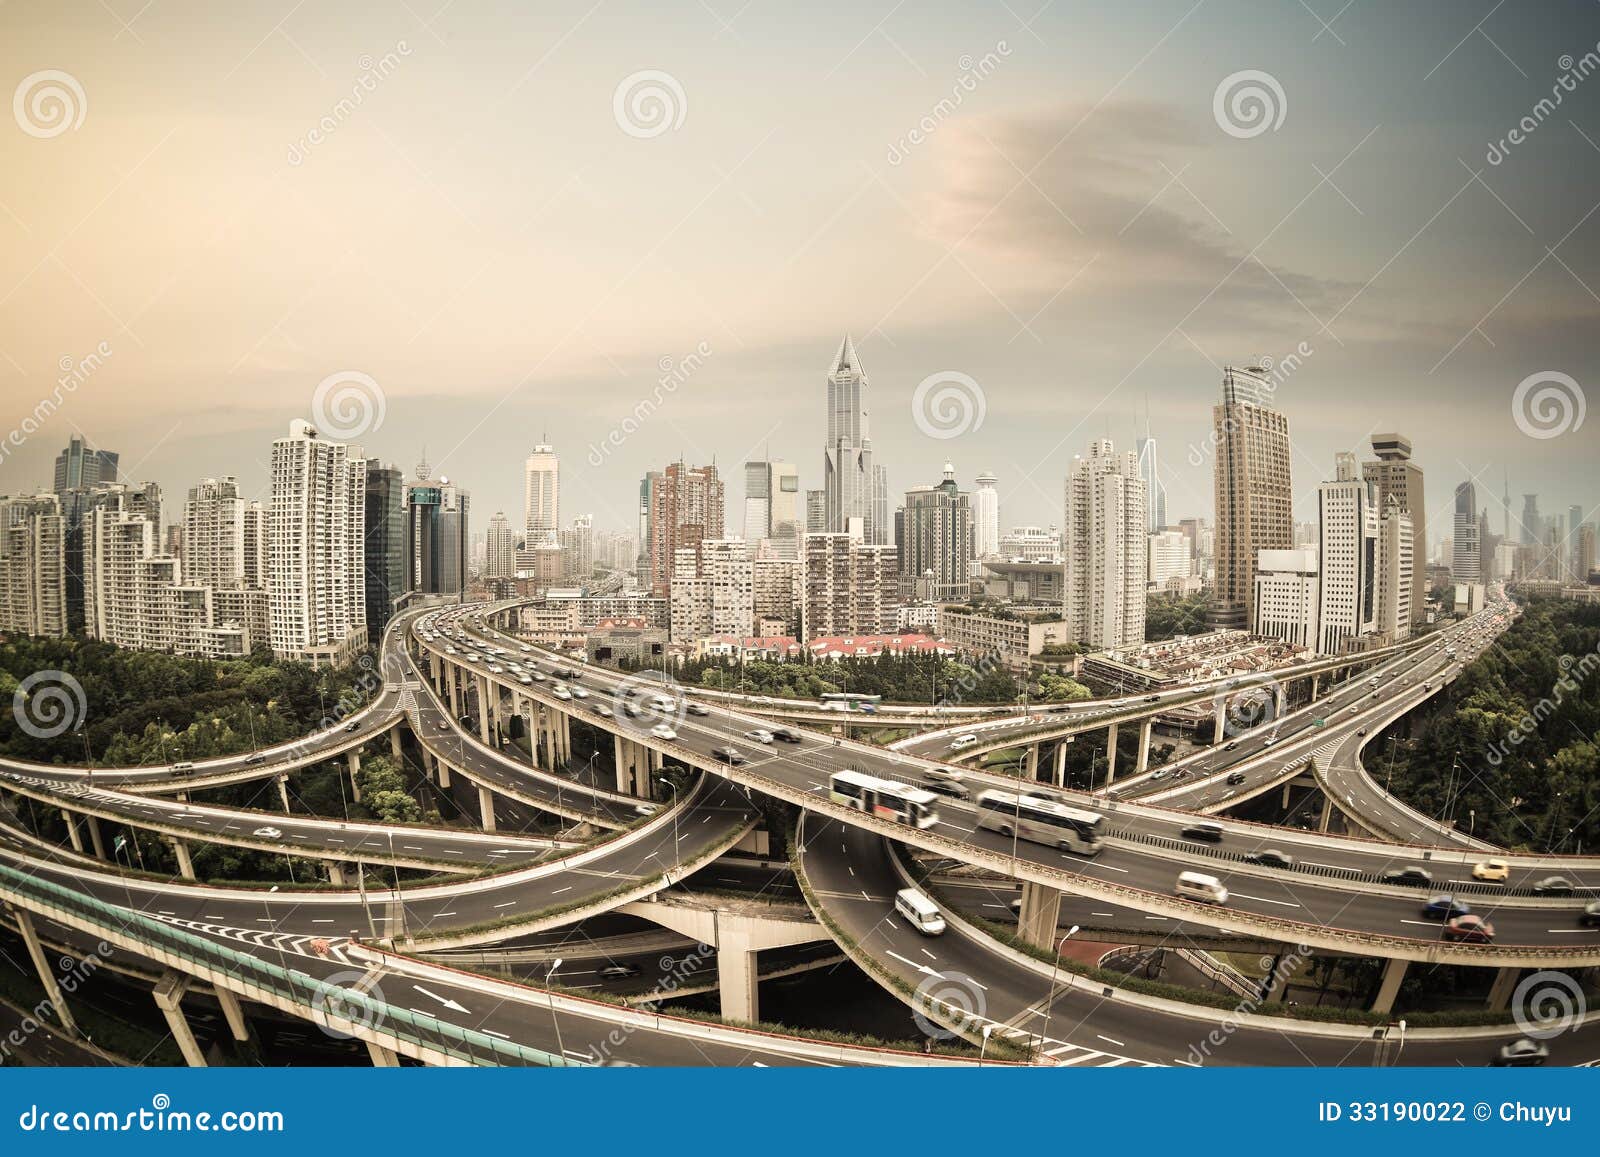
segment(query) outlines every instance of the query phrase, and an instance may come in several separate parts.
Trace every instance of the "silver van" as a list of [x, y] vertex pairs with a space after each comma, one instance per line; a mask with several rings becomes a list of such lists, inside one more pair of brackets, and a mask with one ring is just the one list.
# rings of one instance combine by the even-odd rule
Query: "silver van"
[[967, 733], [956, 738], [950, 743], [950, 750], [959, 750], [978, 743], [978, 735], [971, 733]]
[[1180, 897], [1207, 903], [1225, 904], [1230, 896], [1226, 888], [1216, 876], [1190, 871], [1184, 871], [1179, 874], [1174, 889], [1175, 894]]
[[941, 935], [946, 930], [946, 924], [937, 906], [919, 890], [911, 888], [898, 891], [895, 898], [895, 910], [907, 919], [915, 929], [924, 935], [931, 936]]

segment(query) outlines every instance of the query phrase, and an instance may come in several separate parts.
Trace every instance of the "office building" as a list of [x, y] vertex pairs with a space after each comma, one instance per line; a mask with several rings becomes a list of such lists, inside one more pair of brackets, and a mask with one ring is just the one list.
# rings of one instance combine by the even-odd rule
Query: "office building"
[[368, 459], [364, 499], [364, 558], [363, 562], [368, 640], [376, 646], [394, 612], [395, 602], [406, 590], [404, 482], [399, 467]]
[[1385, 433], [1372, 435], [1371, 443], [1376, 459], [1362, 463], [1363, 478], [1375, 484], [1380, 509], [1385, 509], [1390, 496], [1395, 498], [1401, 511], [1409, 518], [1413, 533], [1411, 556], [1416, 561], [1408, 603], [1413, 626], [1421, 621], [1424, 611], [1425, 587], [1425, 569], [1422, 564], [1427, 556], [1427, 537], [1424, 471], [1412, 458], [1412, 444], [1409, 438], [1399, 433]]
[[1318, 586], [1319, 572], [1317, 551], [1308, 549], [1264, 550], [1258, 554], [1255, 580], [1254, 619], [1250, 628], [1253, 634], [1279, 639], [1291, 645], [1315, 651], [1319, 642], [1318, 619]]
[[900, 592], [902, 599], [935, 600], [966, 600], [971, 594], [971, 564], [974, 557], [974, 524], [970, 495], [957, 489], [952, 464], [946, 463], [941, 482], [912, 489], [906, 492], [902, 536], [897, 542], [901, 569]]
[[765, 540], [772, 542], [772, 555], [797, 560], [800, 537], [805, 528], [801, 524], [799, 473], [793, 464], [763, 459], [745, 462], [745, 505], [743, 525], [744, 539], [753, 546]]
[[1274, 405], [1275, 384], [1263, 367], [1225, 368], [1220, 403], [1213, 408], [1215, 530], [1215, 597], [1211, 617], [1213, 626], [1244, 629], [1253, 621], [1254, 571], [1259, 551], [1293, 548], [1293, 522], [1290, 439], [1287, 419]]
[[[403, 554], [407, 590], [423, 594], [459, 597], [464, 593], [469, 575], [468, 550], [470, 539], [470, 494], [444, 476], [434, 482], [426, 460], [418, 464], [416, 479], [405, 487]], [[541, 542], [553, 544], [553, 540], [547, 535]]]
[[1337, 656], [1375, 629], [1376, 606], [1378, 517], [1371, 485], [1357, 475], [1355, 455], [1345, 452], [1337, 453], [1335, 478], [1318, 485], [1319, 520], [1318, 653]]
[[1194, 561], [1190, 538], [1180, 530], [1162, 530], [1148, 535], [1147, 587], [1152, 592], [1166, 591], [1174, 579], [1185, 579], [1194, 576]]
[[1541, 528], [1543, 520], [1539, 511], [1537, 494], [1525, 494], [1520, 526], [1521, 533], [1520, 540], [1523, 544], [1538, 545], [1542, 540]]
[[524, 472], [525, 488], [525, 507], [524, 534], [530, 546], [554, 542], [559, 524], [559, 459], [551, 445], [542, 443], [535, 446], [525, 462]]
[[826, 381], [827, 397], [827, 438], [824, 461], [825, 529], [830, 533], [846, 532], [848, 519], [861, 518], [867, 543], [882, 543], [887, 535], [887, 496], [878, 494], [878, 487], [887, 483], [874, 464], [869, 429], [867, 402], [868, 378], [860, 364], [850, 336], [846, 335], [829, 367]]
[[1414, 619], [1411, 602], [1415, 589], [1415, 536], [1411, 516], [1401, 507], [1398, 495], [1392, 494], [1381, 502], [1377, 544], [1377, 591], [1374, 628], [1381, 645], [1390, 645], [1410, 637]]
[[1000, 549], [1000, 515], [996, 476], [988, 470], [978, 475], [975, 481], [977, 488], [973, 495], [973, 507], [976, 557], [980, 559], [996, 558]]
[[1136, 447], [1139, 475], [1145, 486], [1147, 509], [1146, 529], [1149, 534], [1166, 529], [1166, 491], [1159, 475], [1159, 463], [1156, 440], [1149, 435], [1147, 419], [1145, 435], [1137, 439]]
[[1062, 540], [1060, 531], [1056, 527], [1018, 526], [999, 538], [999, 556], [1005, 560], [1030, 562], [1058, 560], [1061, 556]]
[[54, 464], [54, 491], [60, 498], [65, 538], [64, 553], [67, 623], [69, 631], [82, 631], [85, 619], [83, 580], [81, 570], [82, 551], [81, 518], [86, 497], [96, 486], [117, 482], [119, 456], [116, 452], [90, 448], [80, 435], [72, 435], [66, 448], [58, 454]]
[[1149, 536], [1147, 498], [1136, 453], [1117, 453], [1110, 438], [1091, 442], [1087, 456], [1075, 458], [1064, 485], [1062, 543], [1065, 595], [1062, 608], [1070, 639], [1094, 650], [1109, 650], [1144, 643]]
[[1476, 583], [1481, 581], [1481, 549], [1479, 537], [1480, 530], [1475, 484], [1470, 479], [1458, 485], [1455, 496], [1452, 546], [1450, 560], [1452, 576], [1457, 583]]

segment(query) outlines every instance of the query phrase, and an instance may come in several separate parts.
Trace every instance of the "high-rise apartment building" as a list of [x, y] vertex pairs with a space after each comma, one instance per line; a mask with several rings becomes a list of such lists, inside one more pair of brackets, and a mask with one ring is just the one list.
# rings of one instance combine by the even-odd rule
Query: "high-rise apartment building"
[[1180, 530], [1162, 530], [1148, 535], [1147, 588], [1151, 591], [1164, 591], [1172, 580], [1192, 577], [1194, 573], [1194, 560], [1191, 542], [1188, 536]]
[[559, 525], [559, 459], [551, 445], [542, 443], [535, 446], [525, 462], [524, 474], [525, 486], [525, 510], [524, 531], [529, 547], [555, 542]]
[[[799, 632], [800, 609], [802, 595], [800, 579], [801, 563], [799, 559], [776, 557], [758, 558], [752, 564], [754, 634], [769, 634], [795, 635]], [[781, 630], [771, 632], [763, 629], [763, 623], [781, 624]]]
[[967, 600], [971, 592], [971, 564], [974, 557], [974, 522], [969, 493], [960, 491], [954, 479], [954, 466], [946, 463], [940, 483], [906, 491], [902, 537], [897, 542], [901, 567], [900, 592], [903, 599]]
[[1275, 384], [1264, 367], [1225, 368], [1220, 403], [1213, 408], [1214, 482], [1216, 512], [1215, 549], [1215, 597], [1211, 616], [1214, 626], [1245, 629], [1253, 619], [1254, 571], [1259, 550], [1292, 548], [1293, 528], [1290, 439], [1287, 419], [1274, 405]]
[[1317, 551], [1310, 549], [1266, 550], [1259, 553], [1256, 567], [1254, 613], [1251, 630], [1254, 634], [1279, 639], [1291, 645], [1316, 651], [1319, 641], [1318, 618], [1318, 588], [1319, 572]]
[[641, 485], [641, 511], [643, 518], [644, 579], [658, 596], [669, 596], [676, 553], [682, 547], [696, 548], [705, 540], [724, 539], [724, 487], [714, 465], [689, 467], [680, 462], [648, 475]]
[[1584, 523], [1578, 527], [1574, 571], [1574, 580], [1579, 583], [1588, 583], [1590, 574], [1596, 570], [1596, 526], [1591, 523]]
[[279, 658], [322, 664], [347, 662], [366, 643], [365, 562], [365, 486], [368, 466], [358, 446], [322, 438], [308, 421], [292, 421], [288, 435], [273, 442], [271, 461], [271, 494], [268, 518], [268, 579], [272, 649]]
[[997, 478], [991, 471], [985, 471], [976, 477], [976, 489], [973, 495], [974, 528], [976, 558], [983, 559], [997, 557], [1000, 549], [1000, 514]]
[[1062, 545], [1064, 565], [1064, 613], [1069, 639], [1100, 651], [1144, 643], [1149, 538], [1147, 497], [1136, 453], [1117, 453], [1110, 439], [1092, 441], [1086, 457], [1075, 457], [1064, 486]]
[[1481, 548], [1479, 538], [1479, 523], [1475, 484], [1469, 479], [1458, 485], [1455, 494], [1451, 567], [1452, 580], [1462, 583], [1476, 583], [1481, 581]]
[[82, 630], [85, 619], [83, 582], [81, 571], [82, 549], [81, 522], [83, 507], [89, 493], [98, 485], [117, 482], [119, 455], [115, 452], [90, 448], [80, 435], [72, 435], [68, 445], [57, 457], [54, 464], [54, 491], [60, 498], [65, 537], [64, 556], [68, 631]]
[[1372, 497], [1374, 489], [1357, 474], [1355, 455], [1345, 452], [1337, 453], [1335, 478], [1318, 485], [1319, 516], [1318, 653], [1330, 655], [1342, 654], [1351, 643], [1373, 633], [1376, 613], [1378, 514]]
[[59, 494], [0, 497], [0, 632], [39, 636], [61, 637], [67, 630], [66, 593], [66, 535]]
[[486, 534], [485, 578], [510, 578], [515, 572], [516, 535], [503, 512], [497, 512], [491, 517]]
[[236, 478], [229, 476], [220, 479], [208, 478], [189, 489], [184, 511], [182, 572], [185, 582], [213, 587], [237, 587], [245, 584], [245, 511], [249, 504], [242, 496]]
[[368, 640], [376, 646], [394, 612], [395, 602], [406, 590], [404, 485], [402, 473], [398, 467], [371, 458], [367, 463], [363, 518], [364, 556], [363, 562]]
[[827, 516], [826, 491], [819, 489], [805, 491], [805, 533], [822, 533], [826, 531]]
[[866, 403], [868, 381], [849, 336], [845, 336], [827, 374], [827, 438], [824, 465], [825, 524], [828, 533], [845, 532], [849, 518], [861, 518], [868, 543], [882, 543], [887, 533], [887, 495], [878, 494], [879, 485], [886, 487], [886, 480], [874, 465]]
[[691, 641], [713, 635], [749, 636], [752, 632], [754, 621], [754, 562], [749, 544], [741, 539], [717, 539], [679, 548], [675, 555], [674, 573], [671, 583], [671, 637], [673, 641]]
[[1416, 562], [1412, 576], [1412, 587], [1407, 601], [1413, 626], [1421, 621], [1424, 611], [1426, 568], [1422, 564], [1427, 556], [1426, 502], [1423, 470], [1412, 458], [1412, 444], [1409, 438], [1399, 433], [1373, 434], [1371, 443], [1376, 460], [1362, 463], [1363, 478], [1376, 485], [1379, 507], [1384, 510], [1391, 495], [1396, 499], [1401, 511], [1409, 517], [1413, 533], [1411, 556]]
[[753, 546], [764, 540], [771, 541], [775, 557], [798, 558], [799, 538], [806, 531], [801, 521], [799, 475], [793, 464], [762, 459], [744, 463], [745, 482], [744, 539]]
[[593, 515], [582, 515], [573, 518], [569, 526], [559, 531], [558, 541], [563, 553], [563, 566], [566, 577], [572, 581], [581, 582], [589, 578], [594, 569], [595, 549]]
[[837, 635], [889, 633], [896, 629], [898, 617], [897, 568], [894, 547], [865, 543], [858, 534], [844, 533], [807, 534], [803, 544], [802, 575], [801, 635], [805, 639]]
[[1416, 540], [1411, 517], [1402, 507], [1398, 495], [1392, 494], [1381, 501], [1377, 545], [1377, 592], [1374, 627], [1381, 644], [1389, 645], [1410, 637], [1414, 618], [1411, 605], [1416, 570], [1415, 553]]

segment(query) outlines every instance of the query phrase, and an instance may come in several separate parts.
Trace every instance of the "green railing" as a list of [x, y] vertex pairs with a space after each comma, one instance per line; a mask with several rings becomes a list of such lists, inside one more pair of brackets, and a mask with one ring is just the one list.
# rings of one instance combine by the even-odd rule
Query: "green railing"
[[247, 995], [252, 989], [272, 994], [312, 1021], [344, 1022], [357, 1030], [350, 1035], [361, 1036], [363, 1029], [478, 1066], [568, 1066], [573, 1061], [387, 1003], [378, 997], [258, 958], [128, 909], [104, 903], [85, 894], [0, 864], [0, 896], [23, 908], [42, 907], [71, 914], [107, 938], [126, 938], [135, 945], [188, 963], [198, 971], [223, 980], [223, 986]]

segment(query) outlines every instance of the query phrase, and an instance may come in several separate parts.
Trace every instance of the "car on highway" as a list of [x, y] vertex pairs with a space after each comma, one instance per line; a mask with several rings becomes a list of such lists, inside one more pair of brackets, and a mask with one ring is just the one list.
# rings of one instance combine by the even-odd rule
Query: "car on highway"
[[1532, 890], [1536, 895], [1547, 896], [1571, 896], [1574, 891], [1574, 884], [1568, 879], [1557, 874], [1537, 880], [1532, 886]]
[[1600, 927], [1600, 899], [1587, 904], [1585, 908], [1579, 915], [1579, 925], [1587, 927]]
[[784, 726], [772, 727], [770, 732], [777, 740], [793, 744], [799, 744], [803, 741], [801, 735], [793, 729]]
[[950, 742], [949, 749], [953, 751], [960, 750], [975, 744], [979, 741], [977, 735], [972, 733], [968, 733], [957, 737]]
[[1497, 1052], [1490, 1063], [1496, 1067], [1533, 1067], [1545, 1065], [1549, 1055], [1548, 1045], [1543, 1041], [1527, 1037], [1522, 1037], [1503, 1045]]
[[1236, 741], [1231, 741], [1224, 746], [1223, 751], [1234, 751], [1238, 746], [1238, 742]]
[[450, 728], [448, 722], [444, 720], [439, 720], [436, 726], [439, 731], [446, 731]]
[[665, 741], [672, 741], [677, 739], [677, 733], [668, 723], [662, 722], [651, 728], [650, 733], [653, 737]]
[[1278, 742], [1278, 738], [1276, 735], [1272, 735], [1265, 738], [1263, 742], [1263, 747], [1270, 747], [1274, 745]]
[[560, 683], [553, 684], [552, 693], [558, 700], [569, 701], [572, 699], [572, 694], [564, 684]]
[[1223, 842], [1224, 830], [1219, 824], [1207, 822], [1198, 822], [1186, 825], [1179, 830], [1182, 838], [1204, 842], [1217, 843]]
[[281, 839], [283, 834], [281, 830], [275, 827], [269, 826], [257, 827], [253, 832], [253, 836], [268, 839]]
[[764, 745], [769, 745], [773, 743], [774, 739], [773, 733], [765, 729], [758, 728], [744, 733], [745, 738]]
[[740, 752], [731, 746], [725, 746], [715, 749], [712, 753], [715, 758], [732, 766], [745, 765], [749, 760]]
[[1447, 919], [1470, 914], [1471, 910], [1467, 903], [1449, 895], [1439, 895], [1429, 899], [1422, 907], [1422, 915], [1432, 918]]
[[1474, 879], [1481, 882], [1505, 882], [1510, 876], [1510, 867], [1508, 861], [1498, 857], [1492, 857], [1475, 863], [1471, 873]]
[[634, 806], [633, 811], [638, 815], [647, 817], [655, 814], [658, 809], [654, 804], [646, 803], [640, 803]]
[[1388, 870], [1384, 872], [1381, 878], [1383, 883], [1398, 885], [1426, 885], [1432, 882], [1432, 875], [1422, 867], [1414, 865], [1408, 865], [1403, 867]]
[[1228, 774], [1225, 779], [1225, 783], [1230, 786], [1237, 786], [1246, 782], [1247, 776], [1243, 771], [1235, 771]]
[[1467, 914], [1450, 919], [1445, 925], [1443, 931], [1443, 938], [1451, 942], [1488, 944], [1494, 942], [1495, 932], [1493, 925], [1482, 916]]
[[1151, 781], [1157, 781], [1164, 780], [1170, 774], [1169, 769], [1165, 768], [1159, 768], [1150, 774]]
[[709, 716], [709, 709], [705, 704], [697, 702], [689, 702], [686, 709], [689, 714], [697, 716]]
[[596, 974], [603, 979], [612, 980], [630, 978], [639, 975], [640, 970], [637, 966], [626, 964], [614, 964], [600, 968]]
[[267, 757], [264, 753], [258, 752], [254, 752], [243, 760], [244, 765], [249, 766], [258, 765], [265, 762]]
[[611, 707], [603, 703], [594, 704], [594, 711], [603, 718], [609, 719], [614, 718], [614, 712]]
[[966, 800], [971, 799], [971, 792], [966, 786], [958, 781], [937, 778], [932, 776], [927, 776], [921, 782], [921, 786], [928, 791], [955, 799]]
[[171, 766], [170, 773], [173, 777], [185, 777], [193, 775], [195, 769], [193, 763], [188, 761], [176, 762]]
[[1206, 903], [1225, 904], [1229, 896], [1228, 890], [1215, 876], [1191, 871], [1184, 871], [1179, 874], [1174, 886], [1174, 893], [1180, 897]]
[[360, 721], [353, 720], [346, 724], [343, 731], [350, 732], [354, 732], [360, 729], [361, 725], [362, 725]]
[[1368, 729], [1364, 728], [1359, 728], [1356, 733], [1358, 737], [1365, 737], [1368, 733]]
[[894, 905], [895, 910], [903, 917], [920, 933], [927, 936], [939, 936], [946, 930], [946, 923], [938, 907], [922, 892], [914, 888], [906, 888], [897, 892]]
[[1292, 867], [1294, 863], [1294, 857], [1284, 851], [1269, 848], [1260, 850], [1249, 854], [1244, 857], [1244, 862], [1260, 866], [1285, 869]]
[[578, 699], [585, 699], [589, 698], [590, 693], [585, 687], [574, 685], [569, 688], [571, 696]]

